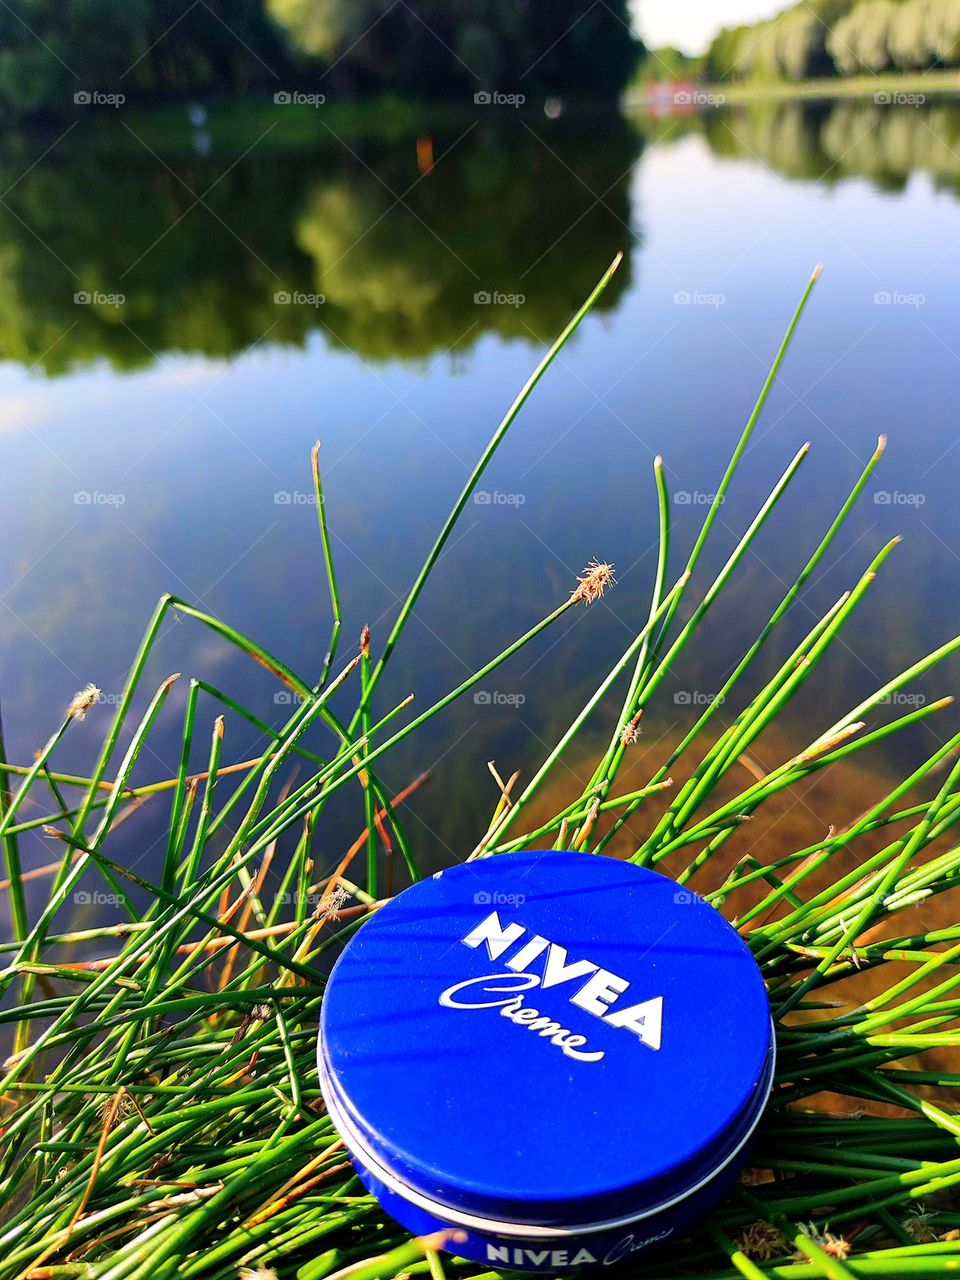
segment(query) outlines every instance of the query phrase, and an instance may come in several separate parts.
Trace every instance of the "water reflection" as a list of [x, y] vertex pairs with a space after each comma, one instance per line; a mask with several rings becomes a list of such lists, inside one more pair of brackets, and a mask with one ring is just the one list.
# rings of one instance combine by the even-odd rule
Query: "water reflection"
[[[0, 222], [0, 355], [54, 374], [104, 358], [117, 369], [141, 368], [166, 351], [228, 357], [261, 340], [301, 346], [314, 331], [368, 359], [421, 359], [440, 351], [465, 351], [485, 333], [539, 342], [558, 331], [617, 248], [638, 251], [638, 212], [631, 207], [631, 174], [646, 144], [700, 131], [714, 154], [758, 161], [788, 177], [834, 185], [856, 175], [888, 190], [900, 190], [918, 170], [946, 189], [960, 190], [960, 107], [950, 102], [909, 109], [844, 100], [830, 103], [783, 103], [707, 112], [678, 123], [599, 117], [576, 121], [508, 120], [466, 129], [445, 126], [422, 138], [344, 145], [328, 133], [296, 149], [264, 142], [245, 156], [182, 154], [163, 156], [140, 145], [121, 125], [91, 146], [67, 137], [24, 174], [31, 148], [9, 141], [0, 157], [0, 179], [8, 214]], [[629, 261], [599, 306], [614, 310], [630, 283]], [[78, 313], [77, 293], [94, 300]]]
[[[288, 497], [307, 488], [309, 446], [321, 434], [347, 637], [372, 622], [377, 646], [470, 467], [517, 387], [619, 247], [629, 258], [600, 305], [540, 386], [483, 484], [523, 503], [471, 505], [383, 687], [383, 709], [413, 690], [426, 707], [554, 607], [590, 554], [617, 565], [617, 593], [498, 675], [497, 691], [524, 695], [525, 705], [459, 703], [385, 764], [385, 781], [397, 791], [430, 767], [436, 781], [417, 795], [409, 823], [425, 866], [472, 847], [491, 816], [487, 759], [529, 776], [645, 618], [658, 525], [649, 462], [664, 453], [673, 503], [675, 567], [694, 538], [704, 507], [679, 500], [713, 491], [806, 270], [826, 253], [829, 267], [719, 526], [715, 557], [701, 565], [705, 585], [792, 454], [809, 438], [816, 446], [797, 486], [663, 691], [666, 741], [689, 709], [674, 700], [679, 690], [717, 691], [829, 523], [882, 431], [892, 439], [874, 494], [866, 493], [835, 552], [753, 668], [766, 679], [887, 538], [908, 535], [832, 657], [788, 713], [780, 758], [825, 721], [956, 631], [956, 368], [950, 324], [960, 273], [953, 200], [907, 178], [917, 169], [952, 191], [960, 169], [960, 111], [954, 106], [891, 109], [852, 102], [716, 112], [680, 122], [515, 119], [342, 145], [330, 137], [228, 149], [214, 127], [210, 151], [151, 154], [117, 124], [112, 140], [7, 143], [0, 164], [0, 345], [5, 356], [49, 375], [100, 362], [73, 377], [35, 378], [7, 365], [0, 427], [11, 484], [0, 525], [10, 569], [0, 588], [4, 726], [13, 759], [26, 762], [69, 697], [90, 678], [115, 695], [156, 597], [169, 588], [252, 634], [306, 676], [316, 671], [330, 627], [312, 507]], [[188, 624], [171, 628], [151, 680], [176, 670], [203, 675], [277, 722], [274, 685]], [[182, 694], [175, 689], [138, 781], [153, 781], [177, 769]], [[149, 859], [164, 837], [160, 805], [146, 806], [122, 827], [118, 847]], [[352, 842], [361, 819], [353, 792], [326, 814], [324, 857]], [[936, 731], [925, 724], [881, 753], [889, 767], [913, 767]], [[821, 790], [817, 805], [791, 811], [812, 825], [789, 840], [810, 840], [847, 811]], [[93, 720], [65, 745], [64, 768], [86, 768], [105, 719]], [[922, 289], [925, 307], [873, 306], [878, 289]], [[73, 303], [79, 291], [126, 294], [125, 306]], [[957, 688], [955, 669], [920, 686], [930, 699]], [[693, 290], [725, 295], [722, 308], [676, 304]], [[523, 307], [473, 301], [476, 293], [524, 293]], [[77, 504], [78, 490], [122, 497], [122, 505]], [[231, 759], [247, 757], [249, 733], [230, 729]], [[840, 778], [850, 803], [866, 803], [862, 779]], [[50, 860], [39, 834], [27, 850], [33, 866]], [[324, 303], [274, 301], [277, 294], [324, 294]]]
[[918, 107], [894, 107], [863, 101], [841, 101], [832, 103], [782, 103], [703, 114], [697, 120], [715, 153], [758, 160], [788, 177], [836, 183], [852, 177], [866, 177], [883, 189], [900, 191], [914, 172], [928, 173], [939, 186], [960, 191], [960, 105], [942, 102]]
[[[54, 374], [101, 357], [120, 369], [138, 368], [167, 350], [224, 357], [261, 340], [300, 345], [316, 329], [366, 358], [422, 358], [440, 350], [465, 350], [486, 332], [538, 342], [559, 330], [618, 248], [630, 240], [629, 172], [641, 153], [641, 135], [616, 117], [595, 128], [515, 122], [440, 133], [428, 140], [435, 160], [428, 173], [417, 173], [426, 142], [346, 147], [329, 137], [313, 148], [290, 150], [264, 143], [245, 157], [158, 156], [117, 131], [117, 153], [64, 142], [22, 177], [25, 156], [16, 148], [0, 159], [0, 190], [10, 188], [0, 229], [0, 353]], [[600, 305], [612, 309], [631, 281], [628, 263]], [[75, 294], [85, 292], [93, 301], [78, 313]]]

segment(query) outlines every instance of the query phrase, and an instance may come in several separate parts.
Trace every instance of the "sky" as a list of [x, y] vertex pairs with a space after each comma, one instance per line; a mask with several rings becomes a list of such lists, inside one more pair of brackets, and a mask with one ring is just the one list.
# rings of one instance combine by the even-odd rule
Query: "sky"
[[688, 53], [698, 54], [704, 51], [715, 33], [722, 27], [746, 23], [769, 17], [786, 7], [790, 0], [634, 0], [637, 17], [637, 27], [648, 46], [655, 48], [673, 44]]

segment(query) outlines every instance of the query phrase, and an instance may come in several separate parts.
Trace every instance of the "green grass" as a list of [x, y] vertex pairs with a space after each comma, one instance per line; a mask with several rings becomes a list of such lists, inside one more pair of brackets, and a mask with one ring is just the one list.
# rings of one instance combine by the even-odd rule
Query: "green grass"
[[[390, 94], [364, 99], [335, 99], [316, 106], [297, 100], [278, 106], [270, 94], [212, 100], [207, 106], [207, 120], [203, 127], [215, 154], [242, 153], [249, 149], [251, 137], [263, 139], [270, 147], [309, 148], [335, 145], [339, 136], [357, 143], [369, 137], [379, 142], [413, 139], [418, 132], [430, 132], [439, 122], [450, 127], [466, 127], [472, 120], [473, 103], [435, 103]], [[122, 118], [139, 138], [165, 154], [171, 151], [195, 154], [197, 131], [190, 123], [185, 104], [125, 108]], [[129, 138], [110, 115], [99, 118], [96, 136], [103, 137], [112, 148]], [[316, 91], [321, 94], [326, 86], [320, 82]]]
[[[325, 965], [386, 894], [385, 866], [417, 879], [416, 848], [378, 774], [380, 758], [571, 610], [587, 608], [609, 574], [596, 567], [536, 626], [419, 716], [378, 704], [378, 686], [425, 586], [484, 470], [543, 374], [607, 285], [609, 271], [521, 390], [456, 501], [381, 650], [341, 653], [340, 593], [325, 516], [318, 454], [313, 455], [321, 551], [332, 605], [329, 653], [317, 671], [300, 674], [222, 621], [168, 595], [157, 605], [97, 758], [84, 778], [57, 769], [57, 750], [84, 706], [73, 705], [31, 763], [0, 765], [1, 827], [12, 935], [2, 948], [0, 1021], [13, 1049], [2, 1070], [0, 1280], [136, 1280], [430, 1276], [482, 1274], [409, 1239], [362, 1189], [322, 1108], [313, 1056]], [[753, 1172], [693, 1236], [642, 1263], [645, 1277], [939, 1277], [960, 1265], [960, 1116], [954, 1103], [960, 1075], [942, 1056], [960, 1043], [960, 926], [924, 927], [924, 904], [960, 883], [958, 733], [850, 823], [763, 866], [737, 839], [765, 802], [834, 764], [884, 745], [892, 733], [947, 712], [949, 697], [891, 715], [895, 695], [959, 650], [960, 638], [939, 646], [853, 707], [825, 707], [805, 746], [731, 796], [731, 771], [825, 663], [895, 545], [880, 549], [768, 680], [754, 680], [759, 657], [833, 544], [882, 455], [882, 441], [820, 542], [798, 553], [796, 576], [715, 699], [639, 788], [617, 783], [643, 711], [655, 710], [667, 673], [691, 645], [786, 491], [800, 483], [806, 448], [791, 459], [770, 495], [741, 518], [742, 536], [717, 574], [704, 572], [715, 524], [816, 281], [813, 273], [687, 558], [674, 564], [665, 473], [658, 459], [649, 491], [660, 512], [660, 550], [649, 603], [631, 642], [525, 786], [501, 782], [487, 831], [477, 832], [477, 858], [531, 845], [614, 850], [703, 887], [721, 865], [710, 895], [748, 939], [767, 980], [778, 1039], [777, 1083], [752, 1156]], [[297, 696], [287, 724], [271, 729], [240, 701], [197, 677], [188, 681], [177, 776], [133, 788], [132, 770], [177, 677], [161, 682], [139, 720], [131, 710], [161, 626], [172, 615], [215, 631]], [[131, 800], [149, 798], [167, 817], [166, 853], [150, 880], [116, 859], [113, 833]], [[356, 793], [364, 828], [334, 870], [324, 860], [323, 820], [329, 799], [344, 788]], [[18, 838], [42, 824], [59, 854], [45, 903], [31, 912]], [[122, 905], [116, 923], [79, 930], [69, 908], [77, 883], [95, 870]], [[605, 735], [589, 782], [571, 793], [560, 763], [588, 729]], [[255, 759], [235, 761], [226, 725], [240, 718], [261, 735]], [[873, 980], [868, 1000], [845, 995], [850, 975]], [[330, 746], [320, 754], [306, 745], [310, 729], [326, 731]], [[332, 711], [333, 692], [355, 698], [349, 718]], [[544, 820], [544, 797], [563, 804]], [[641, 820], [645, 838], [623, 845]]]

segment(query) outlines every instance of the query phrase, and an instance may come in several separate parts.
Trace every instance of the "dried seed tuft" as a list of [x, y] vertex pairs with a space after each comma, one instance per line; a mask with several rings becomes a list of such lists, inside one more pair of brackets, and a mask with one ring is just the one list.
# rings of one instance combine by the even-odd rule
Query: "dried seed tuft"
[[640, 736], [640, 731], [639, 727], [641, 719], [643, 715], [643, 707], [637, 711], [624, 728], [621, 737], [621, 745], [625, 747], [637, 743]]
[[603, 596], [608, 587], [615, 584], [613, 565], [598, 561], [594, 558], [588, 564], [576, 580], [578, 584], [571, 594], [570, 600], [575, 603], [592, 603]]
[[98, 702], [101, 696], [101, 691], [94, 683], [89, 683], [75, 694], [67, 710], [66, 714], [68, 719], [84, 720], [88, 711]]
[[789, 1248], [783, 1234], [770, 1223], [758, 1220], [741, 1229], [734, 1238], [734, 1242], [739, 1250], [748, 1258], [755, 1261], [767, 1261], [773, 1258], [782, 1256], [788, 1252]]

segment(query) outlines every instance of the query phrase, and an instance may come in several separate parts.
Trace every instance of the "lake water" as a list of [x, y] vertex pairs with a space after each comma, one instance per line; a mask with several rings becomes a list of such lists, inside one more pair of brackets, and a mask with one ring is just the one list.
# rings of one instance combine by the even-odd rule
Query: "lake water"
[[[492, 108], [381, 137], [332, 128], [323, 114], [292, 131], [266, 114], [237, 122], [224, 107], [168, 145], [147, 118], [78, 117], [68, 133], [10, 138], [0, 153], [0, 428], [4, 460], [0, 602], [0, 688], [9, 758], [26, 763], [88, 680], [115, 697], [155, 600], [168, 589], [255, 636], [308, 679], [320, 671], [330, 620], [310, 485], [309, 447], [319, 437], [348, 637], [370, 622], [375, 651], [455, 495], [513, 394], [618, 249], [626, 258], [607, 294], [525, 408], [443, 558], [383, 684], [381, 709], [413, 690], [422, 709], [557, 604], [591, 556], [615, 563], [619, 585], [599, 606], [579, 611], [496, 674], [486, 703], [467, 698], [403, 747], [383, 771], [395, 790], [427, 768], [434, 776], [407, 813], [412, 839], [427, 863], [473, 848], [496, 798], [485, 762], [529, 773], [638, 628], [656, 565], [652, 458], [662, 452], [674, 501], [676, 573], [812, 266], [827, 268], [720, 520], [712, 566], [720, 563], [791, 456], [808, 439], [814, 448], [781, 508], [740, 570], [728, 599], [670, 679], [649, 719], [650, 742], [668, 741], [720, 683], [813, 547], [883, 432], [891, 437], [887, 456], [861, 505], [756, 674], [768, 673], [892, 534], [906, 539], [783, 730], [799, 744], [898, 668], [957, 631], [960, 336], [960, 108], [843, 102], [646, 121]], [[267, 675], [188, 619], [167, 626], [149, 674], [201, 674], [279, 724], [287, 713]], [[175, 695], [137, 770], [140, 781], [168, 776], [176, 763], [182, 693]], [[148, 804], [116, 833], [115, 853], [150, 869], [163, 826]], [[87, 768], [110, 711], [104, 706], [72, 729], [60, 759], [65, 768]], [[354, 795], [329, 816], [320, 856], [332, 862], [363, 823]], [[922, 727], [873, 763], [879, 770], [919, 759], [956, 724]], [[243, 759], [256, 749], [250, 729], [229, 724], [223, 759]], [[955, 688], [956, 665], [920, 687], [927, 697]], [[51, 858], [40, 838], [24, 847], [28, 866]]]

